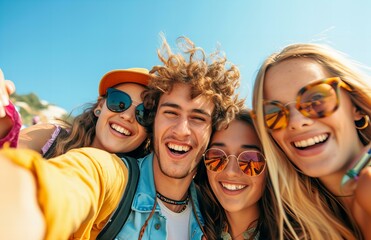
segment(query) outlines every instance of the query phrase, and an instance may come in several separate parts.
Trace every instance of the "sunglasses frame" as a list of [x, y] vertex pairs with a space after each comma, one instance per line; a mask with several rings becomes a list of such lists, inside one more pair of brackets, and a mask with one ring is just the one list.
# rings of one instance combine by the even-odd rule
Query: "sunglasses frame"
[[[105, 98], [106, 100], [106, 107], [112, 112], [116, 113], [120, 113], [124, 112], [129, 109], [132, 105], [135, 106], [135, 118], [138, 123], [142, 126], [146, 127], [146, 121], [144, 120], [143, 121], [139, 119], [144, 119], [144, 118], [145, 114], [143, 113], [143, 115], [139, 115], [139, 112], [142, 112], [146, 111], [146, 110], [143, 103], [139, 103], [139, 104], [134, 103], [132, 99], [129, 94], [125, 92], [115, 88], [108, 88], [106, 92]], [[116, 92], [117, 92], [128, 97], [129, 103], [127, 108], [123, 109], [117, 110], [111, 108], [109, 104], [109, 97]], [[143, 110], [139, 109], [137, 109], [141, 107], [143, 107]]]
[[[225, 151], [221, 149], [217, 148], [210, 148], [206, 150], [202, 156], [203, 156], [203, 160], [205, 167], [207, 170], [215, 173], [219, 173], [223, 171], [227, 166], [229, 162], [229, 158], [232, 156], [235, 157], [236, 160], [239, 168], [242, 173], [250, 177], [257, 177], [261, 175], [265, 170], [267, 164], [265, 156], [259, 151], [251, 150], [246, 150], [241, 152], [238, 156], [231, 154], [232, 155], [227, 155]], [[256, 153], [261, 156], [264, 161], [263, 160], [264, 165], [259, 174], [255, 175], [249, 175], [242, 170], [241, 167], [239, 157], [243, 154], [247, 152], [250, 153]], [[214, 150], [221, 151], [224, 155], [226, 164], [218, 171], [209, 169], [209, 168], [206, 163], [207, 160], [212, 160], [210, 159], [206, 159], [206, 155], [210, 150]], [[251, 161], [248, 163], [254, 162], [256, 161]], [[258, 162], [262, 162], [263, 161], [258, 161]]]
[[[298, 92], [296, 96], [296, 100], [284, 104], [279, 101], [275, 100], [263, 100], [263, 109], [267, 105], [274, 105], [281, 110], [276, 114], [282, 115], [276, 119], [281, 119], [283, 114], [287, 120], [277, 128], [272, 128], [268, 126], [266, 118], [267, 114], [264, 113], [264, 120], [266, 128], [271, 131], [283, 129], [287, 127], [289, 120], [290, 114], [290, 110], [286, 107], [290, 104], [295, 103], [295, 108], [304, 116], [309, 118], [316, 119], [327, 117], [331, 115], [338, 109], [339, 105], [339, 99], [340, 87], [342, 87], [346, 90], [350, 92], [352, 91], [351, 87], [347, 84], [339, 77], [331, 77], [316, 81], [305, 86], [301, 88]], [[300, 103], [301, 98], [306, 91], [320, 84], [326, 84], [331, 86], [335, 92], [336, 100], [336, 104], [332, 110], [321, 115], [315, 116], [311, 115], [303, 106], [303, 103]], [[273, 123], [272, 126], [276, 126]]]

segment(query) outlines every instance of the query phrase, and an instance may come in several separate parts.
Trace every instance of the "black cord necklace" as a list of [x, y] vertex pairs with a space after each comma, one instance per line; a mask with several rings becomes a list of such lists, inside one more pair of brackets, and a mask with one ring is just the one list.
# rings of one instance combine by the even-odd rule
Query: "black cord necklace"
[[157, 192], [156, 191], [156, 196], [162, 201], [169, 204], [176, 205], [187, 205], [189, 200], [189, 196], [188, 194], [185, 200], [183, 200], [179, 201], [168, 198], [162, 195], [161, 193]]

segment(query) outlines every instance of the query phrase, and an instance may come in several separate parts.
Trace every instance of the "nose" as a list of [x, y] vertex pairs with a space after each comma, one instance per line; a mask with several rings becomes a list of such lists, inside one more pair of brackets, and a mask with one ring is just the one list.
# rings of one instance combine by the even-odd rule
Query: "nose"
[[300, 111], [296, 109], [294, 105], [291, 105], [286, 107], [290, 108], [289, 109], [289, 114], [288, 125], [288, 129], [293, 130], [298, 130], [304, 127], [309, 126], [312, 124], [313, 124], [314, 120], [303, 115]]
[[173, 133], [178, 136], [181, 137], [185, 137], [190, 135], [191, 133], [191, 127], [189, 126], [189, 122], [188, 120], [183, 118], [179, 118], [179, 121], [176, 121], [172, 129]]
[[134, 122], [135, 118], [135, 107], [136, 106], [132, 105], [130, 107], [121, 113], [120, 112], [120, 117], [129, 122]]
[[230, 175], [228, 176], [239, 175], [241, 172], [237, 159], [237, 157], [233, 155], [229, 155], [228, 158], [229, 161], [228, 161], [227, 165], [223, 171], [226, 173], [224, 174]]

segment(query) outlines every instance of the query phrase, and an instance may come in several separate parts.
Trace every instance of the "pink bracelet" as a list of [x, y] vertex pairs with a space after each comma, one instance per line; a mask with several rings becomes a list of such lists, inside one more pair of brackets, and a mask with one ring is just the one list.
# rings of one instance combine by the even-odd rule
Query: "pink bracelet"
[[10, 143], [10, 147], [16, 147], [18, 142], [19, 132], [20, 134], [21, 123], [21, 119], [20, 115], [17, 111], [14, 105], [10, 102], [8, 106], [5, 107], [5, 110], [6, 114], [11, 120], [13, 124], [12, 128], [4, 138], [0, 139], [0, 147], [2, 147], [6, 142]]

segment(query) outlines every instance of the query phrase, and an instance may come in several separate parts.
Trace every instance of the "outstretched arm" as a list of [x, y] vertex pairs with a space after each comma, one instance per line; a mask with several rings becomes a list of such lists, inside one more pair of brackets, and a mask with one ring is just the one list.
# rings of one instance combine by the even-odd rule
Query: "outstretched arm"
[[45, 224], [43, 215], [38, 204], [36, 190], [36, 183], [32, 173], [18, 166], [0, 155], [0, 190], [1, 194], [0, 203], [0, 224], [2, 230], [0, 232], [0, 239], [43, 239], [45, 228]]
[[[83, 239], [90, 239], [97, 235], [119, 202], [126, 185], [127, 177], [127, 169], [121, 160], [117, 156], [101, 150], [93, 148], [74, 149], [63, 155], [45, 161], [40, 154], [28, 149], [21, 149], [5, 148], [0, 150], [0, 190], [1, 196], [7, 195], [4, 199], [0, 196], [0, 224], [5, 224], [8, 228], [5, 236], [15, 236], [27, 226], [34, 227], [34, 220], [36, 225], [34, 236], [44, 236], [44, 239], [68, 239], [73, 232], [75, 237], [79, 236]], [[7, 237], [1, 238], [5, 232], [0, 234], [0, 239], [14, 239]], [[40, 217], [45, 223], [39, 221]], [[31, 239], [30, 237], [20, 239]], [[42, 212], [40, 214], [39, 205]]]
[[42, 149], [52, 137], [57, 128], [56, 125], [48, 123], [41, 123], [34, 125], [24, 128], [20, 131], [18, 143], [18, 147], [21, 148], [25, 148], [32, 149], [42, 154], [43, 154]]

